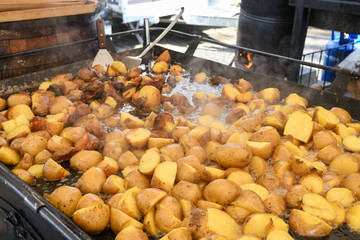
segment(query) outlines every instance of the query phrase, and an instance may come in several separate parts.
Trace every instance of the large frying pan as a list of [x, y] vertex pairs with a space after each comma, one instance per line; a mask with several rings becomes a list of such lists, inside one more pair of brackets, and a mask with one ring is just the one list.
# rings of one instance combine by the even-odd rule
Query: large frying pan
[[[55, 182], [48, 182], [42, 181], [33, 189], [12, 174], [8, 168], [0, 163], [0, 214], [5, 214], [5, 220], [10, 219], [15, 217], [16, 221], [10, 222], [9, 229], [15, 230], [20, 232], [25, 230], [19, 225], [23, 224], [29, 226], [29, 239], [114, 239], [114, 234], [108, 231], [99, 235], [90, 236], [82, 231], [67, 217], [61, 213], [45, 200], [42, 196], [45, 190], [52, 191], [57, 187]], [[256, 90], [258, 90], [269, 87], [275, 87], [279, 89], [282, 95], [282, 98], [291, 93], [297, 93], [307, 99], [311, 105], [320, 105], [328, 109], [335, 106], [343, 108], [350, 112], [354, 119], [360, 119], [360, 113], [359, 109], [360, 101], [344, 96], [339, 96], [330, 92], [324, 92], [281, 79], [267, 76], [252, 72], [249, 72], [199, 58], [186, 54], [176, 52], [169, 50], [173, 63], [178, 63], [193, 74], [203, 71], [210, 75], [217, 75], [225, 77], [233, 81], [243, 78], [251, 82]], [[0, 96], [4, 97], [21, 90], [27, 90], [36, 88], [40, 83], [46, 79], [61, 73], [71, 72], [75, 75], [80, 67], [91, 66], [91, 60], [90, 60], [67, 65], [5, 80], [0, 82]], [[328, 236], [320, 239], [358, 239], [359, 235], [351, 234], [345, 226], [344, 226], [335, 230]], [[155, 46], [148, 55], [144, 57], [144, 62], [151, 60], [167, 49]], [[120, 60], [127, 55], [137, 56], [143, 49], [135, 49], [119, 54], [112, 54], [115, 60]], [[293, 233], [296, 239], [307, 239], [297, 236]], [[19, 226], [11, 226], [14, 222]], [[0, 231], [2, 226], [3, 227], [0, 221]]]

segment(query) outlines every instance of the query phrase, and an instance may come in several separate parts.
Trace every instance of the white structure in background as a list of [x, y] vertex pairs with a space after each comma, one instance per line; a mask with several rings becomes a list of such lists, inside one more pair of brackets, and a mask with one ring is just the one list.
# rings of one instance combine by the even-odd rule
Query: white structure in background
[[224, 26], [229, 27], [237, 27], [238, 23], [239, 5], [240, 0], [163, 0], [107, 0], [109, 8], [121, 18], [123, 23], [128, 23], [131, 28], [137, 28], [143, 24], [143, 19], [148, 18], [151, 25], [159, 22], [161, 17], [174, 15], [174, 14], [178, 13], [181, 7], [185, 7], [185, 11], [183, 15], [183, 23], [187, 24], [209, 26], [216, 26], [220, 27]]

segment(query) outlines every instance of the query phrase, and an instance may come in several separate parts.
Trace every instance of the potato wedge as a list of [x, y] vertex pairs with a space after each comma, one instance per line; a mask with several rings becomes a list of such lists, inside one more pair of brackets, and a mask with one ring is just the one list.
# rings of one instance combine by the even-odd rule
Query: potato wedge
[[165, 162], [158, 164], [155, 169], [154, 173], [151, 180], [151, 186], [166, 191], [164, 192], [168, 192], [173, 188], [176, 176], [177, 166], [178, 165], [174, 162]]
[[298, 234], [302, 236], [313, 237], [319, 237], [328, 235], [332, 230], [332, 227], [324, 221], [319, 218], [308, 213], [297, 209], [292, 209], [290, 213], [289, 220], [289, 224], [293, 230], [297, 232]]
[[226, 239], [236, 239], [240, 234], [240, 227], [231, 216], [223, 211], [213, 208], [208, 208], [206, 211], [206, 218], [205, 233], [208, 234], [214, 234], [226, 237]]
[[276, 216], [271, 214], [261, 213], [257, 213], [249, 216], [244, 223], [243, 228], [243, 233], [246, 234], [253, 234], [261, 238], [265, 237], [267, 234], [274, 230], [282, 230], [288, 232], [289, 228], [288, 224], [286, 223], [280, 218]]

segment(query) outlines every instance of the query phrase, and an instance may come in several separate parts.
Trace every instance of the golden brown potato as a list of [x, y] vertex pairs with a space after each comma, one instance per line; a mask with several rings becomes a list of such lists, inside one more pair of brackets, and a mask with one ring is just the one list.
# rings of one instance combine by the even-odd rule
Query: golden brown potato
[[336, 157], [340, 155], [345, 153], [343, 149], [341, 147], [336, 144], [332, 144], [324, 147], [319, 151], [317, 153], [317, 157], [321, 160], [327, 163], [331, 163], [332, 160]]
[[275, 174], [270, 173], [266, 173], [261, 175], [257, 178], [256, 183], [257, 183], [264, 187], [270, 191], [274, 191], [280, 188], [281, 186], [281, 181], [280, 176], [279, 176]]
[[246, 172], [242, 170], [238, 170], [238, 171], [231, 172], [227, 177], [226, 179], [231, 181], [240, 187], [241, 185], [249, 183], [253, 183], [254, 181], [253, 177], [247, 172]]
[[167, 195], [166, 192], [156, 188], [148, 188], [141, 190], [137, 195], [136, 199], [137, 205], [139, 209], [143, 214], [147, 214], [157, 203]]
[[163, 233], [168, 233], [177, 228], [181, 227], [182, 223], [180, 219], [175, 216], [171, 211], [166, 208], [162, 206], [158, 206], [157, 208], [156, 206], [155, 217], [155, 221], [156, 225], [160, 231], [165, 232]]
[[11, 173], [13, 173], [22, 180], [26, 183], [30, 185], [34, 185], [36, 181], [35, 180], [35, 179], [30, 172], [24, 169], [17, 168], [17, 169], [10, 170], [13, 172]]
[[29, 120], [33, 119], [35, 116], [31, 109], [28, 105], [24, 104], [18, 104], [8, 109], [6, 114], [8, 119], [14, 119], [18, 116], [22, 114], [25, 114], [26, 118]]
[[174, 162], [163, 162], [159, 164], [158, 164], [155, 170], [151, 180], [151, 187], [153, 187], [158, 188], [167, 192], [168, 192], [173, 188], [176, 176], [177, 166], [178, 165]]
[[130, 145], [136, 148], [141, 148], [146, 146], [151, 135], [151, 132], [148, 130], [144, 128], [135, 128], [137, 129], [133, 129], [126, 133], [125, 138]]
[[[192, 147], [197, 146], [201, 146], [201, 145], [198, 140], [195, 136], [189, 133], [181, 136], [178, 142], [183, 148], [185, 152], [189, 151]], [[210, 130], [209, 133], [210, 135]]]
[[233, 167], [243, 167], [247, 166], [250, 162], [252, 158], [252, 154], [249, 148], [245, 147], [244, 145], [233, 143], [229, 143], [219, 146], [216, 155], [216, 161], [222, 166], [226, 168]]
[[70, 159], [70, 165], [71, 167], [79, 170], [84, 171], [88, 169], [93, 166], [96, 166], [103, 158], [102, 154], [99, 152], [92, 150], [82, 150], [77, 153], [73, 155]]
[[32, 104], [32, 110], [34, 114], [42, 116], [48, 114], [49, 110], [50, 103], [51, 99], [48, 95], [42, 92], [36, 92], [31, 96]]
[[122, 127], [126, 128], [139, 128], [143, 127], [145, 122], [137, 117], [134, 116], [129, 113], [123, 112], [120, 115], [121, 122], [120, 122]]
[[349, 189], [345, 188], [331, 188], [326, 194], [326, 199], [330, 202], [335, 202], [335, 201], [339, 203], [344, 207], [350, 207], [355, 201], [354, 195]]
[[27, 153], [25, 153], [18, 164], [14, 167], [17, 168], [28, 170], [28, 168], [32, 166], [34, 162], [34, 157]]
[[151, 110], [155, 109], [159, 107], [161, 101], [161, 97], [160, 92], [156, 87], [150, 85], [146, 85], [140, 89], [138, 96], [137, 103], [140, 107]]
[[239, 195], [231, 204], [235, 209], [236, 211], [235, 215], [239, 218], [241, 214], [243, 217], [240, 218], [239, 221], [244, 221], [247, 216], [253, 213], [264, 213], [265, 211], [264, 205], [259, 195], [254, 192], [255, 191], [249, 190], [242, 190]]
[[83, 193], [91, 193], [95, 194], [100, 193], [106, 180], [106, 176], [104, 172], [99, 168], [95, 167], [92, 167], [87, 170], [84, 173], [78, 180], [76, 183], [75, 187], [76, 187]]
[[276, 216], [271, 214], [261, 213], [257, 213], [249, 216], [244, 223], [243, 228], [243, 233], [246, 234], [253, 234], [259, 237], [264, 237], [270, 232], [274, 230], [282, 230], [287, 232], [289, 228], [288, 224], [287, 224], [280, 218]]
[[149, 148], [141, 158], [139, 164], [139, 171], [144, 174], [147, 175], [151, 175], [153, 174], [155, 169], [160, 162], [160, 155], [157, 149], [155, 148]]
[[156, 62], [153, 67], [152, 70], [154, 73], [158, 74], [167, 72], [169, 68], [169, 64], [168, 63], [163, 61], [158, 61], [160, 62]]
[[301, 203], [302, 196], [310, 192], [304, 185], [295, 185], [291, 187], [290, 187], [285, 196], [285, 198], [286, 202], [289, 207], [300, 207]]
[[319, 237], [328, 235], [332, 230], [332, 227], [324, 221], [319, 218], [308, 213], [297, 209], [292, 209], [290, 213], [289, 219], [289, 223], [292, 229], [300, 235], [302, 236], [313, 237]]
[[337, 143], [337, 141], [334, 135], [329, 131], [318, 131], [320, 132], [316, 132], [313, 136], [313, 140], [315, 148], [319, 149], [319, 150], [329, 145], [336, 145]]
[[333, 107], [330, 111], [334, 113], [337, 116], [341, 123], [345, 124], [351, 122], [352, 122], [352, 118], [350, 114], [345, 110], [341, 108], [337, 107]]
[[304, 98], [295, 93], [293, 93], [289, 95], [284, 99], [285, 104], [287, 105], [296, 104], [300, 105], [304, 107], [307, 107], [308, 103], [308, 101]]
[[67, 97], [63, 96], [60, 96], [56, 97], [52, 100], [51, 101], [49, 106], [49, 110], [50, 114], [54, 114], [53, 115], [63, 112], [67, 107], [72, 106], [73, 106], [73, 104]]
[[322, 173], [326, 170], [326, 166], [323, 162], [317, 161], [312, 161], [296, 156], [295, 157], [291, 159], [290, 166], [292, 171], [297, 175], [302, 176], [307, 175], [311, 173], [321, 174]]
[[37, 164], [46, 162], [49, 158], [52, 158], [53, 154], [49, 151], [45, 149], [46, 150], [44, 150], [40, 152], [35, 156], [34, 163]]
[[94, 109], [93, 109], [92, 113], [99, 119], [105, 119], [111, 117], [114, 113], [114, 108], [110, 105], [106, 103], [102, 103], [104, 104], [101, 104], [97, 107]]
[[180, 201], [182, 199], [188, 200], [189, 201], [193, 203], [195, 203], [200, 199], [202, 198], [202, 190], [199, 186], [199, 185], [186, 181], [182, 180], [175, 185], [171, 191], [171, 195]]
[[208, 167], [206, 165], [200, 175], [201, 179], [202, 180], [208, 182], [209, 182], [213, 181], [217, 179], [221, 179], [225, 178], [226, 174], [227, 173], [223, 170], [215, 167]]
[[352, 135], [344, 138], [342, 143], [348, 151], [356, 152], [360, 151], [360, 137], [359, 137]]
[[52, 159], [50, 157], [45, 163], [43, 167], [42, 173], [44, 178], [48, 179], [46, 180], [54, 181], [59, 180], [64, 178], [71, 173], [69, 172], [59, 164]]
[[124, 169], [125, 167], [133, 165], [137, 165], [139, 164], [139, 160], [137, 158], [132, 152], [128, 151], [122, 153], [118, 159], [117, 161], [120, 169]]
[[251, 151], [254, 156], [257, 156], [266, 160], [271, 157], [273, 150], [273, 146], [271, 142], [260, 142], [250, 141], [246, 141], [245, 143], [246, 145]]
[[121, 143], [116, 141], [112, 141], [105, 143], [105, 145], [102, 153], [103, 155], [104, 156], [109, 157], [115, 160], [118, 160], [121, 156], [123, 152], [123, 149]]
[[68, 139], [72, 142], [74, 143], [75, 142], [85, 134], [86, 132], [85, 128], [81, 127], [67, 127], [63, 129], [60, 135], [60, 136], [64, 137]]
[[285, 213], [286, 209], [286, 203], [282, 195], [278, 194], [270, 194], [268, 198], [264, 201], [264, 206], [266, 210], [272, 214], [282, 217]]
[[225, 85], [222, 90], [222, 95], [228, 99], [232, 101], [236, 101], [236, 97], [242, 93], [232, 84], [229, 83]]
[[[312, 119], [306, 112], [300, 111], [295, 111], [297, 112], [292, 113], [285, 126], [284, 131], [284, 135], [290, 135], [296, 139], [306, 143], [309, 141], [313, 130], [313, 123]], [[298, 127], [301, 125], [303, 127]]]
[[267, 88], [263, 90], [262, 90], [255, 95], [257, 96], [255, 97], [264, 99], [267, 103], [271, 104], [272, 103], [278, 102], [280, 99], [280, 91], [276, 88]]
[[223, 236], [227, 239], [236, 239], [240, 234], [240, 227], [230, 215], [223, 211], [213, 208], [208, 208], [206, 212], [206, 219], [205, 232], [208, 234], [214, 234], [218, 235]]
[[15, 165], [19, 163], [20, 161], [20, 155], [17, 151], [13, 149], [8, 146], [2, 146], [0, 149], [0, 162], [1, 162], [8, 165]]
[[205, 200], [217, 203], [223, 205], [229, 204], [230, 203], [236, 199], [239, 195], [241, 190], [240, 189], [237, 185], [230, 181], [225, 179], [218, 179], [211, 182], [207, 185], [205, 187], [203, 191], [203, 195]]
[[124, 180], [119, 176], [115, 175], [110, 175], [106, 180], [103, 186], [103, 192], [108, 195], [112, 195], [125, 192]]
[[57, 188], [50, 194], [44, 194], [44, 198], [48, 201], [55, 207], [66, 215], [68, 216], [72, 216], [76, 209], [78, 202], [82, 196], [80, 190], [74, 187], [64, 185]]
[[193, 183], [198, 183], [200, 180], [200, 173], [192, 166], [186, 163], [180, 163], [182, 164], [178, 164], [178, 166], [176, 176], [176, 182], [181, 182], [179, 181], [184, 180]]
[[71, 141], [63, 137], [57, 135], [53, 135], [47, 142], [47, 149], [51, 152], [53, 153], [66, 147], [72, 147], [73, 145]]
[[105, 229], [109, 222], [110, 218], [110, 207], [104, 203], [100, 203], [102, 204], [99, 204], [80, 209], [74, 212], [73, 216], [73, 220], [77, 226], [78, 225], [81, 228], [86, 232], [91, 233], [96, 233], [100, 232]]
[[309, 190], [314, 193], [323, 194], [324, 190], [324, 185], [321, 177], [315, 174], [308, 174], [310, 175], [303, 176], [299, 181], [299, 183], [303, 185]]
[[355, 156], [347, 154], [343, 155], [339, 155], [335, 157], [332, 161], [329, 166], [329, 169], [341, 174], [348, 175], [352, 174], [353, 173], [357, 173], [359, 170], [359, 162], [356, 158]]
[[127, 189], [119, 200], [117, 207], [117, 209], [121, 210], [123, 212], [133, 218], [139, 220], [141, 217], [142, 219], [142, 214], [139, 209], [136, 203], [136, 199], [137, 195], [141, 190], [139, 188], [135, 187], [133, 188]]
[[191, 233], [193, 239], [199, 239], [204, 236], [205, 232], [206, 220], [206, 211], [203, 210], [198, 208], [195, 208], [191, 210], [190, 214], [185, 217], [183, 221], [182, 226], [186, 227]]
[[47, 145], [47, 140], [44, 138], [40, 136], [32, 134], [28, 134], [22, 143], [21, 146], [21, 148], [24, 153], [28, 153], [32, 156], [34, 157], [40, 152], [46, 149]]
[[179, 144], [169, 144], [171, 145], [167, 145], [161, 148], [160, 151], [163, 157], [164, 157], [166, 161], [173, 161], [175, 162], [179, 159], [184, 157], [184, 148]]
[[261, 158], [262, 157], [257, 156], [253, 156], [253, 157], [248, 167], [249, 167], [249, 171], [252, 175], [257, 176], [263, 175], [264, 174], [268, 171], [269, 167], [269, 166], [268, 162]]
[[2, 98], [0, 98], [0, 111], [5, 110], [3, 109], [7, 108], [7, 100], [6, 100]]
[[302, 198], [302, 202], [301, 206], [303, 210], [304, 211], [311, 214], [312, 215], [318, 217], [327, 222], [331, 222], [335, 220], [336, 216], [336, 212], [332, 206], [325, 198], [318, 194], [314, 193], [306, 193]]
[[32, 102], [30, 97], [27, 93], [23, 92], [18, 92], [20, 93], [16, 93], [9, 96], [7, 100], [7, 104], [9, 108], [19, 104], [24, 104], [30, 106]]
[[145, 232], [142, 231], [142, 229], [132, 226], [128, 227], [125, 227], [122, 231], [118, 233], [115, 239], [116, 240], [147, 240], [149, 239]]
[[359, 234], [360, 232], [360, 226], [359, 222], [360, 216], [360, 205], [358, 204], [355, 205], [349, 208], [346, 214], [346, 222], [348, 227], [352, 230]]
[[[124, 177], [125, 182], [125, 188], [127, 189], [135, 187], [137, 187], [140, 189], [145, 189], [150, 187], [150, 181], [149, 177], [143, 174], [136, 169], [137, 170], [134, 170], [125, 175], [125, 179]], [[124, 172], [123, 175], [124, 176]]]
[[191, 234], [189, 230], [185, 227], [182, 227], [175, 229], [170, 232], [163, 237], [162, 236], [161, 240], [165, 240], [178, 239], [191, 240]]
[[109, 175], [115, 174], [119, 171], [119, 167], [117, 163], [118, 162], [113, 159], [105, 156], [104, 159], [97, 164], [97, 167], [103, 170], [103, 171], [106, 175], [107, 176], [111, 176]]
[[116, 208], [111, 208], [110, 211], [110, 227], [112, 231], [116, 234], [118, 233], [125, 228], [131, 226], [137, 227], [141, 229], [143, 226], [144, 225], [133, 218], [126, 214], [120, 210]]
[[319, 106], [315, 108], [314, 117], [315, 120], [326, 129], [332, 129], [336, 127], [339, 123], [340, 121], [339, 119], [334, 112], [327, 110], [324, 108]]
[[344, 187], [350, 190], [354, 193], [357, 198], [360, 198], [360, 173], [355, 173], [348, 175], [345, 179], [343, 183]]

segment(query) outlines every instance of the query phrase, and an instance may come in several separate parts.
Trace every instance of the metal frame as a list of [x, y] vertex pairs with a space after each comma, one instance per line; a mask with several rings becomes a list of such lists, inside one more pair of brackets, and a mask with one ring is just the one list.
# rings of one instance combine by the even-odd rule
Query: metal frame
[[[307, 31], [308, 25], [314, 25], [314, 22], [312, 22], [312, 16], [316, 15], [316, 13], [325, 14], [337, 14], [334, 16], [355, 17], [359, 22], [360, 18], [360, 2], [354, 1], [328, 0], [289, 0], [289, 5], [295, 7], [295, 14], [293, 24], [293, 29], [291, 41], [291, 46], [290, 57], [293, 58], [301, 59], [304, 47]], [[294, 81], [298, 81], [300, 66], [299, 64], [291, 63], [288, 69], [288, 78]], [[350, 32], [346, 30], [342, 30], [350, 33], [357, 33], [355, 32]], [[336, 30], [334, 25], [333, 28], [328, 30]], [[360, 26], [358, 22], [356, 26]], [[360, 29], [356, 30], [360, 33]]]

